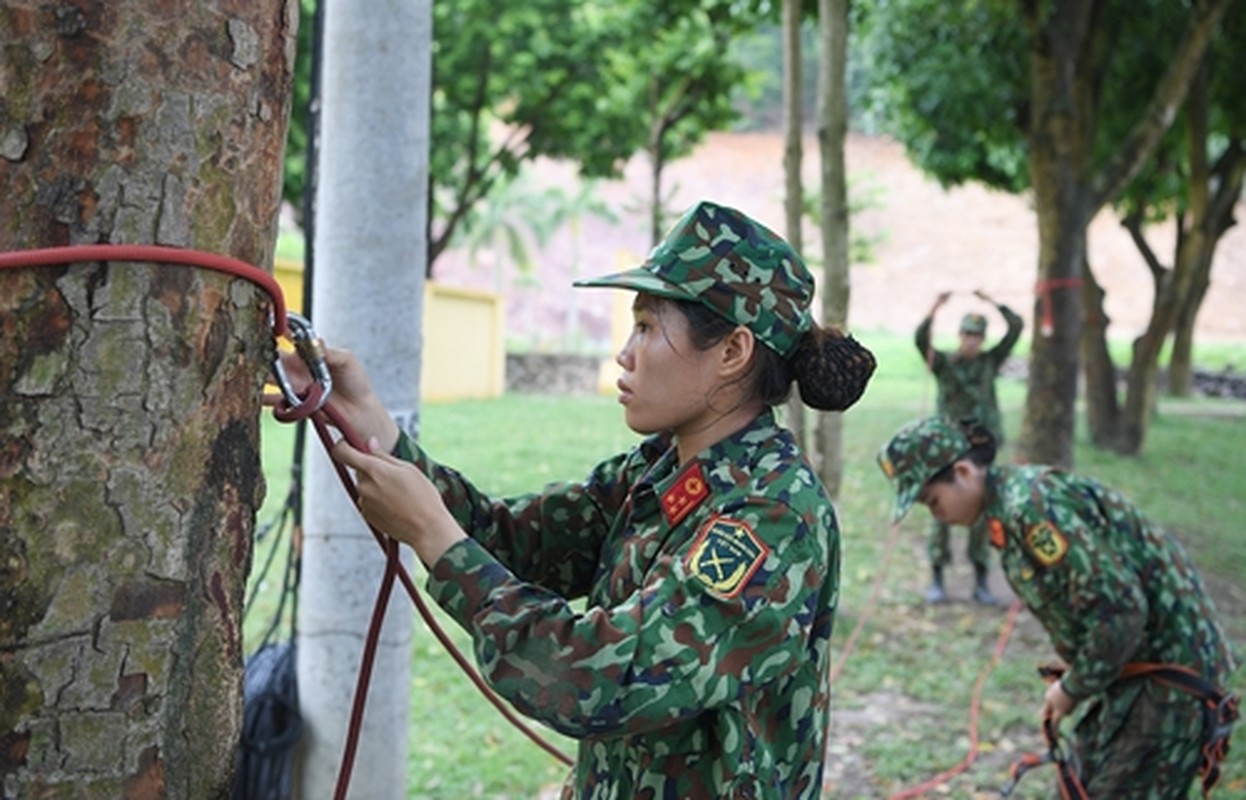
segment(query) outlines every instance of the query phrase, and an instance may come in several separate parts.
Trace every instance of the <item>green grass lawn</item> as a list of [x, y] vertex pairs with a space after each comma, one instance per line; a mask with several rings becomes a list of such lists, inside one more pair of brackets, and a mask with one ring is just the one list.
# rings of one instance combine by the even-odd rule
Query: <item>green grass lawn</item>
[[[864, 398], [845, 418], [845, 479], [837, 505], [843, 536], [843, 591], [835, 638], [838, 655], [858, 621], [868, 616], [835, 686], [829, 773], [838, 777], [834, 797], [886, 797], [958, 763], [966, 753], [972, 687], [999, 642], [1003, 610], [983, 610], [967, 602], [970, 576], [962, 554], [963, 532], [953, 535], [957, 561], [949, 578], [949, 592], [961, 600], [933, 610], [920, 604], [926, 578], [924, 539], [926, 515], [919, 508], [893, 536], [889, 523], [892, 495], [873, 457], [897, 426], [932, 409], [934, 388], [906, 336], [858, 334], [879, 356], [880, 368]], [[1079, 424], [1076, 468], [1128, 493], [1183, 542], [1204, 574], [1239, 650], [1246, 650], [1246, 597], [1240, 576], [1246, 575], [1246, 481], [1241, 470], [1246, 444], [1246, 416], [1226, 414], [1243, 401], [1181, 402], [1180, 413], [1161, 409], [1142, 457], [1123, 459], [1091, 449]], [[507, 396], [501, 400], [427, 404], [422, 408], [422, 442], [433, 456], [466, 472], [487, 492], [502, 495], [536, 489], [548, 481], [582, 478], [596, 462], [636, 442], [612, 397]], [[418, 621], [413, 654], [408, 796], [415, 798], [530, 798], [559, 781], [566, 770], [509, 726], [478, 693]], [[981, 756], [966, 772], [948, 781], [937, 795], [970, 798], [999, 788], [1018, 753], [1040, 747], [1036, 718], [1043, 689], [1033, 667], [1054, 658], [1042, 630], [1023, 612], [1009, 638], [1003, 659], [984, 682], [979, 730]], [[293, 429], [265, 419], [263, 449], [269, 493], [260, 522], [274, 514], [286, 492]], [[1239, 728], [1217, 798], [1246, 798], [1246, 734]], [[1015, 440], [1025, 386], [1007, 379], [999, 385], [1007, 426]], [[1027, 777], [1014, 797], [1051, 797], [1053, 772], [1048, 767]], [[272, 579], [247, 624], [249, 642], [271, 609]], [[465, 652], [470, 650], [467, 637], [450, 623], [444, 625]], [[569, 753], [574, 745], [552, 733], [550, 738]], [[1246, 689], [1245, 670], [1239, 670], [1233, 688]], [[1005, 593], [1003, 577], [994, 573], [993, 588]], [[1229, 356], [1244, 364], [1246, 345]], [[272, 537], [256, 550], [259, 565]]]

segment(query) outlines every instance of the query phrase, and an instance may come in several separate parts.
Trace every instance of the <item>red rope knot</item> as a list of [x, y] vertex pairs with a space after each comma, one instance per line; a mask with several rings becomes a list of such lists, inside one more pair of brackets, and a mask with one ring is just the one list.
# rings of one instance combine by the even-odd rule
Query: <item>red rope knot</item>
[[1041, 313], [1040, 332], [1042, 336], [1049, 338], [1054, 332], [1054, 319], [1051, 296], [1054, 290], [1080, 288], [1083, 280], [1079, 277], [1066, 277], [1040, 280], [1036, 283], [1035, 292], [1039, 295], [1041, 302]]

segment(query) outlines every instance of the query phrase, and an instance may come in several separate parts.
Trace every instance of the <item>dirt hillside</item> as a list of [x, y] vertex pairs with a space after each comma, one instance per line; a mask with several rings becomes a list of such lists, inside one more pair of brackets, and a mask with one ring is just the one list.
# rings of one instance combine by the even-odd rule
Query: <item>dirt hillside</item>
[[[971, 292], [978, 288], [1015, 309], [1030, 322], [1033, 313], [1037, 250], [1036, 224], [1027, 200], [969, 185], [945, 190], [909, 164], [901, 147], [890, 140], [853, 135], [848, 144], [847, 165], [853, 183], [877, 196], [876, 205], [853, 218], [854, 232], [877, 241], [872, 262], [853, 266], [850, 323], [853, 329], [911, 331], [940, 290], [956, 293], [940, 318], [949, 329], [964, 311], [982, 308]], [[537, 273], [522, 280], [504, 254], [485, 252], [471, 265], [462, 251], [449, 253], [434, 267], [437, 281], [506, 293], [509, 336], [545, 349], [558, 349], [567, 343], [608, 346], [611, 291], [570, 289], [572, 277], [608, 271], [635, 263], [649, 248], [644, 211], [648, 190], [647, 162], [640, 157], [628, 165], [623, 180], [599, 183], [597, 194], [619, 217], [615, 224], [592, 216], [584, 219], [578, 239], [567, 226], [537, 253]], [[736, 206], [782, 232], [782, 141], [775, 133], [723, 134], [714, 134], [693, 156], [670, 165], [666, 180], [672, 208], [683, 209], [704, 198]], [[1147, 318], [1152, 294], [1151, 279], [1127, 234], [1109, 211], [1095, 220], [1089, 237], [1093, 272], [1108, 291], [1109, 336], [1125, 339], [1137, 334]], [[1198, 321], [1198, 335], [1205, 340], [1246, 340], [1246, 233], [1239, 227], [1230, 232], [1221, 243], [1212, 275], [1213, 284]], [[534, 193], [544, 186], [571, 187], [577, 178], [565, 164], [538, 163], [530, 179]], [[815, 140], [806, 141], [804, 168], [807, 186], [815, 186], [819, 169]], [[1172, 252], [1172, 230], [1155, 230], [1151, 232], [1152, 248], [1164, 258]], [[805, 231], [805, 252], [815, 257], [820, 247], [812, 224]]]

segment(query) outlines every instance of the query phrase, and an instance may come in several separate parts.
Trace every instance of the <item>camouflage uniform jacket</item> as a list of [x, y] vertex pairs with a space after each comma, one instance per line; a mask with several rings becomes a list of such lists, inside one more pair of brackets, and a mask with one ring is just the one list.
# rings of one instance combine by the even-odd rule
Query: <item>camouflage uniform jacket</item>
[[[454, 544], [430, 570], [428, 593], [473, 636], [476, 659], [490, 685], [519, 710], [580, 741], [576, 767], [563, 791], [566, 798], [818, 798], [829, 707], [829, 641], [838, 598], [839, 534], [834, 511], [819, 480], [790, 437], [767, 410], [742, 430], [708, 448], [681, 468], [668, 439], [656, 436], [596, 467], [583, 483], [552, 484], [539, 493], [496, 501], [481, 494], [459, 474], [432, 461], [408, 440], [399, 441], [398, 453], [426, 471], [470, 539]], [[567, 601], [586, 597], [582, 612]]]
[[954, 421], [971, 417], [980, 421], [996, 436], [997, 442], [1003, 443], [1001, 420], [995, 389], [995, 379], [1000, 369], [1019, 339], [1024, 323], [1020, 316], [1003, 304], [998, 309], [1007, 322], [1007, 332], [995, 346], [970, 358], [965, 358], [954, 352], [950, 353], [931, 349], [930, 332], [933, 317], [927, 316], [918, 327], [915, 336], [916, 346], [924, 359], [929, 358], [929, 366], [937, 382], [937, 406], [939, 413]]
[[[1014, 591], [1046, 629], [1058, 654], [1069, 666], [1061, 682], [1066, 692], [1077, 700], [1096, 695], [1105, 701], [1103, 710], [1119, 723], [1141, 689], [1144, 680], [1117, 680], [1126, 662], [1157, 662], [1183, 665], [1222, 685], [1234, 666], [1227, 638], [1217, 621], [1215, 608], [1187, 554], [1177, 541], [1144, 516], [1126, 498], [1088, 478], [1041, 466], [994, 466], [988, 471], [985, 513], [993, 544], [1001, 548], [1001, 565]], [[1102, 722], [1104, 742], [1116, 731], [1111, 719]]]

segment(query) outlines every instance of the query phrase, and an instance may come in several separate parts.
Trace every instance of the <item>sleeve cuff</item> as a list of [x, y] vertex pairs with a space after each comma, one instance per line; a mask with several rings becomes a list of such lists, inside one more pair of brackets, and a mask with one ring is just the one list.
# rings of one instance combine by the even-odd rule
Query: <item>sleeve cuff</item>
[[415, 444], [410, 438], [405, 431], [400, 430], [398, 438], [390, 454], [395, 457], [408, 462], [414, 462], [417, 456]]
[[483, 546], [469, 537], [453, 544], [429, 570], [425, 588], [429, 596], [461, 626], [468, 628], [491, 593], [500, 587], [515, 580], [513, 575]]
[[1090, 696], [1092, 692], [1086, 691], [1076, 679], [1071, 671], [1065, 674], [1059, 681], [1062, 689], [1067, 695], [1079, 703], [1083, 700]]

